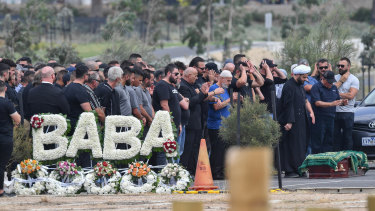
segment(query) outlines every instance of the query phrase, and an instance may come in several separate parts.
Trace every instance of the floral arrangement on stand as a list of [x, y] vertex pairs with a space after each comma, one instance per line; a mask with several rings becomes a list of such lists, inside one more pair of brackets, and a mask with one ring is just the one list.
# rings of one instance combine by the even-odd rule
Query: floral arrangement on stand
[[153, 191], [156, 188], [157, 184], [157, 174], [149, 168], [149, 166], [142, 161], [137, 161], [139, 162], [133, 162], [129, 164], [129, 168], [127, 172], [122, 178], [120, 185], [120, 188], [123, 193], [145, 193]]
[[115, 194], [117, 191], [118, 183], [121, 178], [120, 174], [116, 169], [111, 166], [113, 165], [106, 161], [102, 161], [97, 163], [92, 172], [91, 172], [86, 175], [86, 179], [84, 185], [85, 190], [90, 194]]
[[17, 195], [37, 195], [42, 193], [45, 189], [45, 184], [47, 173], [46, 167], [39, 165], [38, 161], [30, 159], [27, 159], [18, 164], [16, 169], [12, 172], [12, 176], [14, 179], [14, 190]]
[[156, 189], [156, 193], [170, 193], [173, 191], [179, 191], [186, 190], [189, 186], [192, 181], [189, 172], [179, 165], [175, 163], [168, 163], [161, 171], [160, 173], [158, 186]]
[[56, 168], [49, 176], [49, 179], [46, 185], [46, 187], [48, 191], [48, 193], [56, 195], [68, 195], [75, 194], [80, 190], [82, 186], [85, 181], [85, 178], [82, 172], [80, 167], [77, 167], [76, 163], [72, 163], [68, 161], [61, 161], [57, 163]]

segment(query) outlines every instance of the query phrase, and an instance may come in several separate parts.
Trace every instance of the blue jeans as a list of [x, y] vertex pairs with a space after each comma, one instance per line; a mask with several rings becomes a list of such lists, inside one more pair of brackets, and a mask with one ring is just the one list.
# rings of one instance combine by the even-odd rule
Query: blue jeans
[[311, 144], [312, 153], [315, 154], [320, 153], [329, 152], [333, 151], [333, 147], [334, 121], [334, 117], [316, 115], [315, 123], [316, 124], [312, 125]]
[[336, 112], [336, 115], [334, 123], [334, 134], [335, 138], [334, 143], [334, 150], [337, 151], [348, 150], [352, 150], [353, 148], [353, 144], [352, 133], [354, 122], [354, 113], [352, 112]]
[[[184, 150], [185, 138], [186, 135], [185, 131], [186, 133], [185, 129], [185, 125], [182, 125], [182, 129], [180, 135], [180, 137], [179, 135], [177, 141], [178, 145], [178, 148], [179, 156], [181, 156]], [[180, 159], [178, 159], [177, 162], [178, 163]]]

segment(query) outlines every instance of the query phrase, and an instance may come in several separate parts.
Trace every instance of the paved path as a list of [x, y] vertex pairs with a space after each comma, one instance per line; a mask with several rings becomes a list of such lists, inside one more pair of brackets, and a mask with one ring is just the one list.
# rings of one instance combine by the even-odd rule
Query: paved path
[[[309, 179], [305, 177], [299, 178], [282, 178], [283, 189], [294, 191], [299, 190], [306, 190], [328, 192], [346, 192], [350, 193], [363, 192], [368, 192], [375, 193], [375, 170], [370, 170], [363, 176], [351, 177], [347, 178], [327, 179]], [[228, 190], [228, 183], [225, 179], [220, 181], [214, 181], [215, 185], [219, 186], [219, 189], [224, 190]], [[270, 185], [270, 189], [278, 189], [278, 180], [277, 176], [273, 176]]]

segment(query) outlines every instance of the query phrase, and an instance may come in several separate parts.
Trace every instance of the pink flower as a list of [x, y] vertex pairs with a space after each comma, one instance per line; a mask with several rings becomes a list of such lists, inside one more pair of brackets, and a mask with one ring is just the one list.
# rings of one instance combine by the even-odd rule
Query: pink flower
[[60, 172], [61, 177], [64, 173], [63, 171], [60, 171]]

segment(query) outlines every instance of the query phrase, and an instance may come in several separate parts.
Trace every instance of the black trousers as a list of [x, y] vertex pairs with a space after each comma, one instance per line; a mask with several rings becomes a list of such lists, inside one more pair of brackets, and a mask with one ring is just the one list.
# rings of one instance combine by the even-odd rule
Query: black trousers
[[180, 163], [191, 173], [189, 174], [195, 175], [195, 173], [198, 157], [200, 144], [200, 140], [202, 136], [202, 130], [200, 129], [196, 129], [194, 130], [190, 129], [186, 129], [186, 132], [185, 141], [183, 154], [181, 156]]
[[352, 112], [336, 112], [336, 114], [334, 124], [334, 151], [351, 150], [353, 149], [353, 145], [352, 132], [354, 124], [354, 113]]
[[7, 163], [8, 163], [12, 153], [13, 149], [13, 142], [12, 137], [2, 136], [0, 134], [0, 190], [4, 189], [3, 188], [4, 180], [4, 174]]
[[223, 141], [219, 136], [219, 130], [209, 129], [208, 128], [208, 133], [211, 143], [211, 148], [210, 163], [213, 177], [216, 178], [224, 175], [224, 169], [225, 153], [227, 148], [227, 144], [223, 142]]

